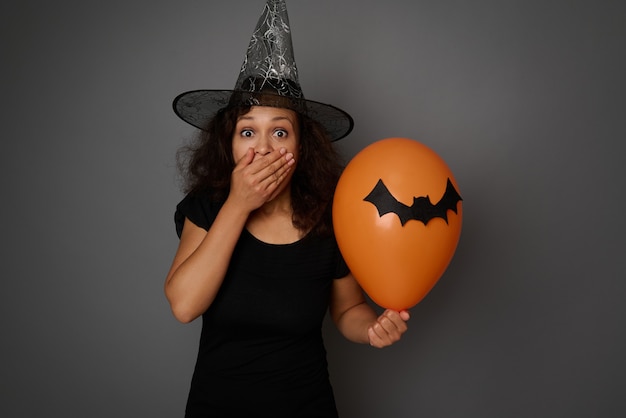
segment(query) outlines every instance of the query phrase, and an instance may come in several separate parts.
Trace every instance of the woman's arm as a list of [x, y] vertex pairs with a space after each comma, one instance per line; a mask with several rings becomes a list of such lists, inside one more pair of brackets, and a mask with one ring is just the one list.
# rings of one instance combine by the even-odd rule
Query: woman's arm
[[165, 293], [175, 317], [184, 324], [192, 321], [206, 311], [213, 301], [221, 285], [229, 265], [235, 246], [251, 212], [273, 198], [285, 176], [290, 170], [292, 156], [286, 157], [284, 150], [277, 150], [253, 162], [254, 152], [251, 148], [246, 155], [238, 162], [232, 174], [231, 189], [228, 197], [208, 231], [201, 228], [186, 219], [183, 228], [178, 248], [165, 282]]
[[398, 341], [407, 329], [406, 321], [410, 318], [408, 311], [397, 312], [389, 309], [379, 316], [366, 301], [361, 288], [352, 275], [351, 274], [341, 279], [334, 280], [331, 295], [330, 311], [331, 317], [339, 330], [345, 337], [351, 341], [359, 343], [368, 343], [375, 347], [381, 348], [392, 344]]
[[179, 245], [165, 283], [165, 293], [174, 315], [179, 321], [186, 323], [190, 322], [202, 314], [212, 303], [221, 285], [229, 264], [232, 253], [247, 219], [246, 213], [231, 207], [227, 201], [220, 211], [208, 232], [192, 223], [189, 219], [185, 219]]

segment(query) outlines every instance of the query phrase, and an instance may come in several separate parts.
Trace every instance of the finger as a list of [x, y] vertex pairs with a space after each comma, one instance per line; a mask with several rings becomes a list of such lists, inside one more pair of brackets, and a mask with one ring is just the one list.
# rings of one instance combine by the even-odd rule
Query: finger
[[236, 164], [235, 168], [239, 168], [244, 167], [251, 164], [253, 162], [254, 158], [254, 150], [253, 148], [249, 148], [244, 156], [241, 157], [239, 161], [236, 162]]
[[407, 310], [403, 310], [399, 312], [401, 319], [406, 322], [406, 321], [410, 320], [410, 314]]
[[368, 336], [371, 346], [378, 348], [383, 348], [391, 345], [400, 338], [392, 338], [383, 328], [379, 323], [376, 324], [369, 327], [368, 332]]
[[288, 162], [286, 157], [289, 153], [291, 159], [294, 155], [290, 153], [284, 148], [279, 149], [275, 150], [266, 155], [260, 157], [253, 161], [251, 165], [252, 173], [257, 174], [261, 173], [265, 170], [274, 171], [280, 166]]
[[368, 333], [368, 337], [370, 346], [378, 348], [380, 348], [384, 347], [384, 344], [382, 340], [378, 335], [374, 329], [374, 326], [370, 326], [367, 331]]
[[392, 343], [399, 340], [404, 332], [406, 332], [407, 328], [406, 323], [401, 318], [400, 314], [397, 312], [389, 310], [379, 317], [377, 323], [380, 327], [380, 331], [377, 332], [382, 338], [390, 343]]
[[280, 185], [286, 177], [291, 170], [291, 167], [287, 167], [285, 171], [277, 178], [276, 182], [270, 184], [270, 190], [273, 189], [268, 199], [268, 201], [270, 201], [276, 197], [281, 191]]
[[387, 332], [393, 332], [398, 329], [400, 324], [403, 323], [398, 313], [394, 311], [386, 310], [378, 319], [378, 321], [383, 327]]
[[391, 342], [396, 340], [400, 337], [401, 333], [395, 323], [389, 318], [383, 315], [378, 319], [377, 324], [374, 325], [374, 329], [379, 337], [383, 340], [387, 342]]
[[294, 158], [292, 153], [286, 153], [284, 157], [272, 163], [258, 173], [260, 177], [260, 182], [268, 187], [271, 185], [277, 186], [284, 178], [287, 173], [291, 168], [295, 162]]
[[386, 310], [383, 314], [379, 316], [374, 324], [368, 328], [368, 336], [370, 345], [378, 348], [382, 348], [391, 345], [396, 342], [399, 341], [402, 335], [408, 328], [405, 322], [405, 317], [408, 321], [409, 315], [407, 311], [398, 312], [391, 310]]
[[404, 310], [399, 312], [394, 310], [388, 309], [382, 315], [388, 318], [392, 321], [397, 324], [403, 324], [410, 319], [410, 315], [408, 311]]
[[391, 344], [391, 338], [390, 334], [392, 333], [394, 328], [392, 324], [387, 320], [383, 318], [379, 318], [376, 323], [375, 323], [370, 327], [375, 337], [375, 341], [378, 342], [378, 346], [385, 346]]

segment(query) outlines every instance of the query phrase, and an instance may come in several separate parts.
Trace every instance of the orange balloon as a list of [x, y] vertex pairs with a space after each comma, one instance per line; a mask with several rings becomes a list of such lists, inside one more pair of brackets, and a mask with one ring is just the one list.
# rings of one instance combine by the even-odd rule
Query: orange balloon
[[369, 145], [356, 155], [347, 165], [338, 182], [332, 207], [334, 228], [339, 248], [354, 277], [374, 302], [385, 308], [399, 310], [411, 308], [421, 301], [441, 277], [453, 256], [460, 236], [462, 220], [462, 200], [458, 192], [458, 186], [448, 166], [433, 150], [414, 140], [403, 138], [387, 138]]

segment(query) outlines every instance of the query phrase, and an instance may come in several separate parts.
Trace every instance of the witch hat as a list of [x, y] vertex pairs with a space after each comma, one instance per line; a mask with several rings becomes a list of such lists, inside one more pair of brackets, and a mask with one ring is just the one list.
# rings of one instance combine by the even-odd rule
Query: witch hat
[[326, 130], [331, 140], [336, 141], [348, 135], [353, 127], [353, 120], [348, 113], [331, 105], [305, 99], [298, 78], [298, 73], [294, 57], [290, 28], [285, 0], [267, 0], [250, 41], [244, 61], [234, 88], [230, 90], [194, 90], [183, 93], [176, 97], [173, 103], [175, 113], [183, 120], [200, 129], [206, 129], [208, 123], [220, 109], [229, 106], [245, 106], [256, 105], [271, 106], [291, 109], [319, 122]]

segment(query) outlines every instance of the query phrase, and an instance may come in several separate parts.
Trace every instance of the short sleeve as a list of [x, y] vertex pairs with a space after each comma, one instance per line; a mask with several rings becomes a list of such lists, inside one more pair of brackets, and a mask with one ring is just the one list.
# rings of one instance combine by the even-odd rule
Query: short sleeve
[[177, 205], [174, 217], [177, 235], [180, 238], [185, 220], [187, 218], [196, 225], [206, 230], [210, 228], [219, 210], [220, 205], [210, 199], [210, 196], [206, 193], [190, 193], [183, 198], [181, 202]]

